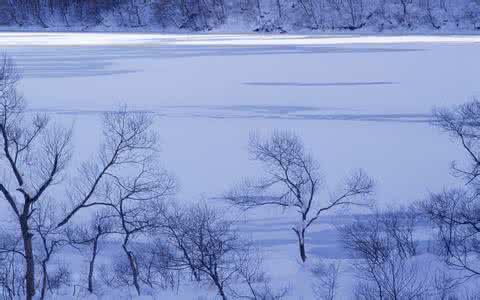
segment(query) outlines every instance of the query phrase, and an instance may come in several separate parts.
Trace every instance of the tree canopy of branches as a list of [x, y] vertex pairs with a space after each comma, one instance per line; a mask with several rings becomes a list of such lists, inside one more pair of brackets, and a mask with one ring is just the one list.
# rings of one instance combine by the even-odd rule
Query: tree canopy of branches
[[[159, 166], [156, 158], [158, 152], [156, 134], [152, 131], [153, 116], [142, 112], [130, 112], [125, 109], [105, 113], [103, 117], [103, 141], [93, 158], [80, 165], [77, 172], [66, 172], [72, 154], [71, 131], [53, 124], [46, 115], [40, 115], [27, 112], [25, 102], [16, 89], [20, 76], [11, 60], [5, 56], [0, 63], [0, 129], [2, 177], [0, 181], [1, 200], [9, 207], [12, 219], [16, 220], [23, 246], [21, 250], [16, 248], [15, 253], [24, 257], [25, 287], [26, 299], [33, 299], [36, 293], [35, 258], [35, 250], [34, 236], [39, 236], [42, 246], [39, 251], [44, 253], [42, 262], [43, 282], [40, 298], [44, 298], [48, 284], [47, 264], [51, 256], [59, 246], [66, 242], [56, 238], [80, 211], [90, 208], [104, 208], [108, 210], [108, 217], [112, 219], [114, 228], [104, 229], [97, 227], [97, 232], [94, 238], [111, 230], [124, 237], [123, 248], [131, 263], [131, 268], [136, 288], [140, 293], [133, 253], [128, 248], [128, 242], [136, 236], [149, 230], [157, 225], [154, 214], [161, 206], [161, 202], [175, 191], [175, 183], [172, 177]], [[67, 206], [64, 212], [59, 211], [58, 197], [65, 195], [57, 189], [53, 192], [52, 186], [59, 184], [66, 176], [74, 180], [62, 182], [66, 192]]]
[[16, 85], [20, 78], [12, 61], [5, 56], [0, 63], [0, 130], [2, 150], [2, 164], [3, 176], [0, 183], [0, 189], [2, 200], [7, 202], [13, 215], [17, 222], [20, 229], [23, 242], [23, 253], [25, 260], [25, 278], [27, 299], [32, 299], [35, 293], [35, 266], [33, 250], [32, 215], [41, 203], [45, 201], [47, 190], [60, 181], [71, 155], [70, 140], [70, 131], [54, 126], [45, 115], [35, 115], [29, 118], [25, 110], [25, 102], [16, 89]]
[[456, 188], [433, 194], [421, 204], [422, 209], [431, 220], [437, 230], [440, 252], [447, 264], [454, 268], [465, 272], [464, 276], [468, 278], [480, 275], [480, 263], [479, 259], [480, 251], [480, 221], [478, 217], [480, 210], [479, 186], [480, 164], [480, 103], [477, 99], [473, 101], [450, 109], [434, 109], [434, 119], [433, 124], [450, 135], [454, 141], [458, 143], [466, 155], [465, 163], [453, 162], [451, 167], [454, 175], [464, 180], [466, 185], [462, 188]]
[[369, 205], [374, 183], [362, 170], [357, 171], [346, 180], [341, 191], [330, 199], [322, 201], [319, 192], [322, 186], [322, 180], [317, 163], [311, 155], [307, 153], [302, 142], [298, 136], [288, 132], [275, 132], [270, 138], [264, 140], [255, 135], [250, 136], [249, 151], [253, 159], [261, 163], [265, 171], [265, 176], [258, 179], [248, 179], [231, 190], [225, 197], [230, 202], [245, 209], [271, 205], [281, 207], [294, 209], [300, 215], [300, 220], [292, 229], [297, 236], [301, 260], [306, 261], [305, 240], [306, 231], [315, 223], [322, 213], [340, 207], [345, 207], [353, 205]]
[[196, 281], [206, 281], [216, 288], [220, 297], [225, 300], [232, 298], [237, 299], [264, 300], [276, 300], [281, 299], [286, 295], [287, 290], [274, 291], [269, 285], [269, 280], [261, 268], [262, 261], [257, 252], [249, 242], [240, 236], [239, 232], [234, 227], [235, 223], [224, 217], [224, 213], [220, 210], [208, 207], [204, 203], [187, 208], [176, 208], [174, 212], [169, 213], [165, 228], [168, 239], [175, 249], [174, 264], [176, 268], [188, 270]]
[[132, 282], [139, 295], [140, 294], [139, 269], [135, 252], [129, 246], [132, 239], [160, 227], [159, 220], [160, 216], [158, 212], [159, 208], [163, 205], [162, 201], [166, 198], [172, 195], [175, 190], [175, 183], [172, 177], [164, 172], [160, 172], [156, 169], [150, 169], [147, 165], [143, 165], [137, 174], [122, 179], [117, 178], [105, 186], [103, 197], [106, 200], [105, 205], [112, 209], [111, 219], [114, 223], [114, 232], [123, 236], [122, 248], [128, 260], [132, 276]]

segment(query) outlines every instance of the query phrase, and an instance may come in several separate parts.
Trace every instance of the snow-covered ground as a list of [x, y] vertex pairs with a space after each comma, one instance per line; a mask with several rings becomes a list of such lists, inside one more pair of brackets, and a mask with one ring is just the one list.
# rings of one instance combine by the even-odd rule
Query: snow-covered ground
[[[24, 75], [20, 88], [30, 105], [31, 110], [48, 112], [63, 122], [75, 124], [76, 159], [86, 159], [97, 143], [100, 133], [98, 113], [125, 104], [131, 109], [148, 110], [158, 114], [157, 124], [162, 140], [162, 160], [167, 168], [175, 173], [181, 184], [179, 201], [190, 201], [218, 196], [244, 176], [254, 175], [258, 168], [249, 158], [246, 147], [249, 134], [255, 130], [266, 134], [276, 129], [288, 129], [296, 132], [319, 161], [326, 178], [326, 191], [332, 191], [350, 170], [362, 168], [377, 181], [376, 199], [379, 206], [406, 205], [455, 182], [449, 173], [449, 161], [461, 158], [461, 151], [449, 138], [428, 124], [430, 111], [435, 106], [460, 104], [480, 94], [479, 71], [480, 36], [379, 36], [345, 35], [335, 36], [222, 34], [206, 35], [44, 33], [0, 33], [0, 49], [14, 58]], [[292, 299], [298, 299], [302, 293], [308, 299], [309, 284], [291, 273], [302, 272], [297, 265], [295, 240], [287, 221], [276, 211], [258, 211], [245, 228], [268, 255], [267, 263], [277, 278], [294, 285]], [[309, 238], [308, 251], [312, 254], [335, 259], [342, 255], [335, 246], [336, 242], [331, 221], [316, 227]]]

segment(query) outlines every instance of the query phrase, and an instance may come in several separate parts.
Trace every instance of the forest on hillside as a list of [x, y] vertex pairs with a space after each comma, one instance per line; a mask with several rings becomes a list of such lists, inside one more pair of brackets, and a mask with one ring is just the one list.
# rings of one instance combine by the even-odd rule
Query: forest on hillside
[[356, 30], [365, 28], [373, 31], [396, 30], [401, 32], [419, 30], [480, 30], [480, 0], [0, 0], [0, 26], [27, 28], [33, 27], [45, 30], [53, 30], [57, 28], [77, 30], [88, 30], [95, 28], [106, 31], [122, 29], [124, 30], [135, 29], [206, 31], [218, 28], [251, 30], [263, 32], [279, 32], [305, 30]]

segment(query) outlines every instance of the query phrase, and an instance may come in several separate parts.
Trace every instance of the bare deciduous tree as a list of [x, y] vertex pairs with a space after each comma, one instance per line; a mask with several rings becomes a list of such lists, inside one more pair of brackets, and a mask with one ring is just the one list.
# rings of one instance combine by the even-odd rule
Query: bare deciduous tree
[[[104, 114], [103, 123], [104, 140], [96, 156], [80, 166], [77, 178], [68, 186], [67, 193], [71, 206], [57, 221], [55, 228], [43, 225], [44, 217], [36, 220], [36, 231], [44, 245], [46, 261], [42, 266], [44, 270], [44, 283], [49, 279], [45, 267], [54, 248], [47, 237], [57, 232], [64, 226], [81, 210], [93, 207], [108, 209], [118, 222], [117, 233], [121, 232], [124, 236], [124, 250], [128, 257], [132, 257], [127, 245], [130, 239], [154, 223], [147, 204], [162, 199], [174, 189], [173, 180], [155, 164], [156, 145], [156, 136], [152, 129], [153, 118], [150, 114], [141, 112], [129, 112], [125, 109]], [[50, 188], [61, 181], [67, 164], [71, 156], [70, 131], [50, 124], [49, 119], [43, 115], [31, 115], [25, 111], [25, 103], [15, 89], [20, 77], [10, 59], [4, 57], [0, 66], [0, 134], [3, 175], [0, 185], [0, 191], [20, 229], [23, 245], [22, 256], [25, 260], [25, 287], [27, 300], [35, 296], [35, 249], [33, 241], [33, 217], [46, 205], [45, 200], [55, 195], [49, 195]], [[43, 284], [41, 298], [45, 297], [47, 286]], [[132, 258], [132, 270], [136, 270]]]
[[174, 228], [177, 236], [181, 236], [181, 239], [175, 239], [174, 243], [180, 251], [181, 257], [184, 261], [184, 265], [188, 265], [191, 270], [194, 270], [196, 276], [201, 280], [205, 279], [213, 285], [217, 290], [220, 297], [225, 300], [228, 298], [227, 294], [229, 286], [238, 274], [238, 265], [234, 264], [238, 256], [245, 246], [241, 243], [240, 238], [236, 232], [231, 229], [232, 223], [223, 219], [218, 212], [203, 205], [199, 205], [189, 209], [187, 213], [182, 216], [181, 223], [176, 223]]
[[434, 194], [427, 200], [422, 205], [423, 210], [435, 226], [438, 240], [440, 246], [439, 253], [443, 257], [446, 264], [455, 269], [467, 272], [466, 277], [480, 276], [480, 262], [478, 258], [480, 254], [480, 223], [478, 219], [478, 213], [480, 209], [478, 196], [465, 190], [457, 189], [452, 189], [440, 193]]
[[47, 190], [61, 179], [61, 175], [70, 159], [70, 131], [59, 128], [50, 124], [46, 116], [36, 115], [29, 120], [28, 115], [25, 110], [25, 103], [16, 90], [16, 85], [20, 77], [17, 72], [10, 58], [4, 57], [0, 63], [0, 139], [2, 147], [2, 166], [4, 173], [0, 185], [0, 190], [3, 200], [7, 202], [21, 230], [25, 263], [26, 299], [32, 299], [35, 294], [35, 266], [33, 248], [32, 215], [35, 209], [45, 198]]
[[140, 273], [137, 256], [130, 246], [133, 239], [154, 230], [160, 226], [160, 220], [159, 210], [162, 211], [163, 201], [172, 195], [175, 191], [175, 182], [173, 177], [158, 167], [153, 167], [149, 161], [143, 160], [138, 169], [134, 171], [130, 170], [133, 175], [121, 177], [115, 177], [104, 185], [102, 192], [103, 205], [108, 207], [111, 212], [111, 216], [115, 228], [113, 232], [122, 236], [122, 248], [128, 260], [132, 283], [139, 295], [141, 291], [140, 282]]
[[452, 162], [452, 169], [455, 175], [460, 176], [465, 179], [467, 184], [472, 184], [476, 186], [480, 171], [480, 102], [476, 98], [474, 101], [461, 105], [451, 109], [435, 109], [433, 112], [433, 124], [450, 135], [453, 139], [461, 145], [467, 156], [468, 162], [468, 166], [459, 166], [457, 162]]
[[65, 225], [72, 218], [82, 209], [97, 206], [111, 206], [111, 203], [107, 201], [103, 198], [103, 194], [98, 192], [103, 185], [108, 185], [112, 182], [121, 182], [123, 176], [132, 170], [138, 169], [142, 169], [148, 162], [152, 162], [152, 158], [157, 151], [156, 134], [152, 131], [153, 115], [142, 112], [130, 112], [125, 109], [118, 111], [105, 113], [103, 117], [103, 141], [97, 155], [91, 160], [82, 164], [79, 170], [79, 174], [75, 184], [70, 189], [69, 195], [72, 206], [61, 222], [59, 222], [58, 227]]
[[288, 290], [274, 291], [269, 285], [269, 280], [261, 270], [261, 261], [249, 242], [243, 239], [234, 228], [234, 223], [223, 216], [223, 211], [207, 207], [204, 203], [188, 208], [176, 208], [175, 213], [170, 213], [166, 226], [166, 233], [176, 250], [175, 265], [191, 272], [194, 279], [198, 281], [206, 281], [216, 288], [219, 296], [224, 300], [231, 298], [259, 300], [272, 300], [284, 298]]
[[297, 236], [301, 260], [306, 261], [305, 240], [306, 232], [311, 225], [315, 223], [321, 214], [339, 207], [345, 207], [353, 205], [368, 205], [371, 199], [369, 197], [373, 191], [374, 182], [361, 170], [355, 172], [351, 177], [347, 179], [340, 193], [329, 200], [322, 202], [320, 198], [320, 191], [322, 180], [317, 163], [311, 155], [307, 153], [299, 137], [291, 133], [285, 132], [275, 132], [269, 139], [263, 140], [252, 134], [250, 140], [249, 151], [253, 159], [260, 162], [264, 167], [266, 176], [258, 180], [248, 180], [232, 189], [225, 197], [230, 202], [245, 209], [249, 209], [269, 205], [295, 209], [301, 217], [298, 224], [291, 228]]
[[90, 293], [94, 293], [94, 276], [96, 265], [97, 257], [100, 253], [101, 247], [100, 243], [102, 239], [111, 234], [114, 233], [113, 222], [112, 217], [109, 215], [107, 210], [102, 210], [104, 211], [97, 212], [91, 221], [87, 226], [82, 226], [67, 228], [66, 233], [70, 245], [76, 248], [85, 245], [90, 248], [90, 254], [87, 279], [87, 289]]
[[[58, 278], [58, 275], [62, 275], [58, 272], [54, 273], [54, 276], [49, 270], [49, 265], [54, 255], [58, 253], [67, 243], [65, 233], [56, 228], [56, 211], [54, 207], [48, 203], [34, 210], [32, 222], [33, 224], [32, 228], [35, 233], [40, 239], [39, 251], [36, 251], [42, 272], [42, 276], [40, 286], [40, 299], [42, 300], [46, 298], [46, 294], [48, 290], [51, 290], [52, 282], [53, 281], [57, 283], [57, 285], [62, 283], [64, 278]], [[68, 272], [62, 274], [68, 276], [70, 276]], [[69, 280], [65, 280], [66, 283]]]
[[480, 222], [478, 215], [480, 208], [479, 190], [480, 184], [479, 180], [480, 172], [480, 101], [476, 100], [450, 109], [434, 109], [434, 120], [433, 124], [449, 134], [464, 150], [467, 157], [466, 164], [462, 166], [455, 162], [452, 163], [453, 174], [465, 180], [465, 188], [446, 190], [440, 193], [433, 194], [420, 205], [423, 211], [430, 219], [435, 226], [440, 247], [440, 253], [448, 266], [466, 272], [466, 277], [475, 277], [480, 275], [480, 262], [477, 258], [480, 254]]

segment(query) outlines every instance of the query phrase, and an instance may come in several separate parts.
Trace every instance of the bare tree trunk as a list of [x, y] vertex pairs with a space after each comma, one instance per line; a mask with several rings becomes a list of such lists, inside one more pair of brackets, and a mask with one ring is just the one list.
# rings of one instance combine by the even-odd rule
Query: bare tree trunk
[[223, 287], [218, 280], [218, 278], [215, 278], [214, 281], [215, 285], [217, 286], [218, 292], [222, 299], [223, 300], [228, 300], [228, 299], [224, 291]]
[[32, 243], [33, 235], [29, 229], [28, 221], [26, 220], [29, 218], [23, 215], [20, 218], [20, 223], [22, 236], [24, 247], [26, 268], [25, 273], [26, 295], [26, 300], [32, 300], [35, 294], [35, 266], [33, 252], [33, 247]]
[[95, 262], [98, 251], [98, 240], [99, 236], [97, 235], [94, 240], [93, 244], [93, 248], [92, 255], [91, 259], [89, 263], [88, 282], [88, 291], [91, 293], [93, 293], [93, 277]]
[[295, 233], [297, 236], [299, 248], [300, 255], [302, 262], [305, 262], [307, 258], [306, 256], [305, 245], [305, 232], [308, 226], [304, 226], [307, 221], [307, 216], [304, 212], [302, 215], [302, 224], [300, 228], [292, 228], [292, 229]]
[[39, 1], [37, 0], [31, 0], [30, 5], [31, 3], [31, 8], [33, 12], [35, 17], [39, 23], [43, 28], [48, 28], [47, 24], [46, 24], [42, 18], [41, 13], [41, 5]]
[[307, 258], [306, 255], [305, 249], [304, 232], [301, 233], [301, 238], [300, 235], [298, 239], [299, 243], [299, 246], [300, 256], [302, 260], [302, 262], [305, 262]]
[[282, 9], [280, 0], [276, 0], [276, 2], [278, 13], [279, 21], [281, 21], [282, 17]]
[[127, 256], [132, 273], [132, 276], [133, 284], [139, 296], [140, 294], [141, 296], [140, 286], [138, 280], [138, 270], [136, 265], [135, 258], [132, 253], [133, 252], [129, 251], [126, 245], [126, 243], [128, 239], [128, 236], [125, 240], [124, 244], [122, 246]]
[[43, 260], [42, 263], [42, 269], [43, 275], [42, 282], [42, 286], [40, 299], [42, 300], [45, 299], [46, 292], [47, 288], [47, 282], [48, 278], [47, 267], [47, 260]]

